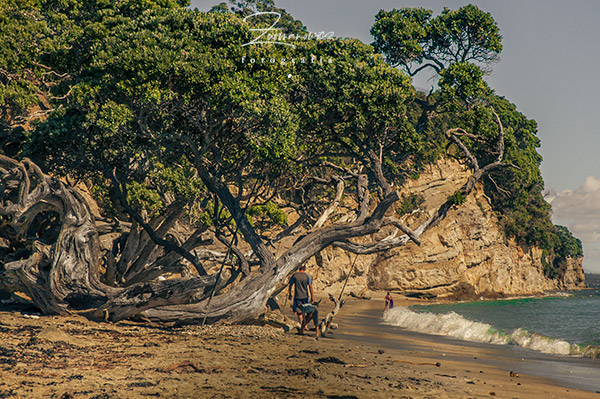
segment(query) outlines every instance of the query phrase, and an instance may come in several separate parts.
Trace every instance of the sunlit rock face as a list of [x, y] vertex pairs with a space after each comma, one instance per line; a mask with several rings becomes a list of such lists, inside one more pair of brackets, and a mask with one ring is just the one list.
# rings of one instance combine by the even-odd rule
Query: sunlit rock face
[[[315, 288], [332, 293], [337, 293], [354, 262], [354, 269], [345, 292], [358, 296], [369, 296], [371, 290], [390, 290], [428, 297], [454, 297], [463, 299], [485, 297], [500, 297], [536, 294], [556, 290], [584, 288], [584, 278], [581, 259], [569, 259], [560, 265], [558, 278], [550, 279], [544, 275], [543, 252], [540, 248], [523, 248], [506, 238], [499, 224], [498, 217], [493, 214], [490, 202], [481, 188], [477, 188], [460, 206], [452, 209], [441, 223], [421, 236], [422, 243], [420, 247], [412, 243], [379, 255], [359, 256], [355, 263], [355, 257], [338, 249], [323, 250], [323, 266], [311, 264], [309, 271], [315, 278]], [[402, 191], [423, 194], [425, 202], [422, 206], [430, 210], [436, 208], [465, 182], [469, 172], [465, 167], [453, 161], [443, 160], [432, 166], [416, 180], [409, 183]], [[419, 221], [417, 215], [407, 221], [414, 227]], [[384, 237], [390, 232], [382, 231], [377, 239]]]

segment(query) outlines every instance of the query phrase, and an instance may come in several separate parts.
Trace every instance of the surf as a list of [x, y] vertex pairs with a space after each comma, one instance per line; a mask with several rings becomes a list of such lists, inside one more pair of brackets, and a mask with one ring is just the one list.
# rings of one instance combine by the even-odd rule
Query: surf
[[391, 325], [415, 332], [452, 337], [456, 339], [467, 341], [487, 343], [499, 345], [514, 345], [548, 354], [582, 356], [580, 357], [600, 358], [600, 345], [583, 345], [572, 343], [562, 339], [550, 337], [521, 328], [510, 330], [500, 330], [487, 323], [471, 320], [455, 312], [440, 313], [418, 312], [406, 307], [396, 307], [384, 312], [383, 319], [385, 324]]

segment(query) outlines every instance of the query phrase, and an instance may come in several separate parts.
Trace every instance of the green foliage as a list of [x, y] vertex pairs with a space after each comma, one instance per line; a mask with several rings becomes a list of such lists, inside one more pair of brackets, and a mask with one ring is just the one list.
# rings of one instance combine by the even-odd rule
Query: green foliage
[[415, 193], [411, 193], [406, 195], [402, 193], [401, 199], [398, 206], [396, 207], [396, 211], [401, 215], [410, 213], [415, 210], [419, 209], [419, 208], [424, 202], [424, 198], [422, 194]]
[[140, 17], [147, 9], [181, 9], [189, 4], [187, 0], [127, 0], [116, 2], [101, 0], [84, 1], [80, 0], [0, 0], [0, 100], [1, 118], [10, 123], [17, 119], [35, 111], [37, 106], [43, 110], [52, 110], [61, 105], [78, 75], [88, 64], [94, 43], [105, 38], [124, 21]]
[[375, 17], [375, 23], [371, 29], [371, 34], [375, 39], [373, 46], [378, 52], [386, 55], [386, 60], [393, 65], [408, 65], [413, 62], [422, 62], [427, 48], [430, 34], [429, 29], [433, 12], [422, 8], [403, 8], [399, 10], [385, 11], [381, 9]]
[[211, 8], [211, 12], [223, 13], [232, 12], [243, 18], [258, 13], [264, 13], [264, 15], [255, 15], [247, 19], [248, 24], [253, 28], [257, 28], [264, 29], [273, 26], [273, 30], [269, 33], [282, 33], [286, 35], [293, 34], [303, 34], [307, 32], [306, 28], [301, 21], [297, 20], [284, 9], [276, 7], [274, 0], [229, 0], [229, 2], [223, 2]]
[[468, 107], [481, 100], [489, 97], [492, 92], [491, 90], [483, 79], [483, 71], [477, 66], [473, 64], [465, 62], [459, 62], [451, 65], [440, 72], [440, 81], [439, 81], [441, 101], [448, 110], [456, 110], [466, 106]]
[[164, 204], [159, 193], [152, 187], [147, 184], [139, 182], [133, 181], [128, 184], [128, 194], [127, 199], [130, 205], [138, 209], [144, 209], [148, 214], [148, 216], [153, 217], [159, 214], [164, 208]]
[[457, 191], [452, 194], [448, 196], [447, 201], [453, 204], [454, 205], [461, 205], [466, 199], [466, 198], [462, 192], [458, 191]]
[[549, 261], [550, 255], [548, 250], [544, 249], [542, 252], [541, 259], [543, 270], [544, 275], [549, 278], [556, 278], [558, 274], [553, 264]]
[[248, 214], [252, 219], [255, 223], [267, 221], [275, 224], [281, 226], [287, 225], [287, 214], [274, 203], [270, 201], [263, 205], [254, 205], [248, 210]]
[[480, 10], [477, 6], [470, 4], [454, 10], [445, 7], [439, 17], [432, 19], [430, 31], [432, 45], [430, 50], [434, 54], [438, 53], [441, 60], [453, 63], [471, 61], [486, 63], [495, 60], [502, 49], [501, 38], [498, 26], [491, 14]]
[[556, 228], [556, 234], [557, 242], [555, 248], [555, 252], [559, 258], [565, 258], [570, 257], [575, 259], [583, 256], [583, 250], [581, 241], [577, 238], [572, 235], [572, 234], [566, 227], [557, 225]]
[[306, 58], [318, 50], [324, 59], [331, 57], [335, 62], [310, 69], [297, 64], [292, 74], [297, 77], [294, 101], [300, 121], [299, 133], [308, 157], [317, 157], [326, 154], [342, 154], [360, 159], [366, 164], [370, 165], [369, 154], [382, 151], [384, 162], [384, 174], [392, 181], [397, 181], [403, 177], [408, 154], [420, 153], [424, 145], [407, 116], [408, 108], [416, 94], [407, 76], [386, 64], [380, 55], [374, 53], [372, 48], [354, 39], [332, 41], [319, 42], [311, 47], [301, 47], [299, 51], [307, 51]]
[[[178, 187], [188, 178], [198, 184], [199, 176], [183, 176], [194, 168], [176, 163], [193, 155], [184, 141], [192, 140], [204, 155], [204, 162], [211, 172], [220, 175], [226, 183], [237, 184], [240, 173], [248, 176], [260, 176], [268, 181], [298, 171], [291, 161], [297, 154], [298, 119], [289, 96], [291, 84], [281, 64], [248, 65], [250, 57], [272, 56], [279, 50], [284, 57], [287, 49], [249, 48], [242, 47], [253, 37], [247, 26], [234, 14], [204, 13], [158, 7], [139, 11], [133, 2], [129, 18], [121, 16], [99, 21], [99, 14], [93, 15], [94, 23], [85, 19], [83, 11], [76, 13], [82, 20], [75, 20], [85, 26], [94, 25], [97, 35], [83, 37], [76, 43], [85, 54], [78, 80], [60, 110], [54, 113], [31, 134], [22, 153], [58, 174], [91, 179], [97, 184], [104, 184], [113, 169], [120, 181], [127, 182], [129, 200], [139, 211], [151, 216], [164, 211], [166, 197], [186, 202], [195, 200], [197, 188]], [[205, 206], [190, 213], [191, 220], [209, 222]], [[104, 197], [106, 207], [118, 210], [118, 205], [110, 202], [110, 189]], [[270, 212], [276, 224], [283, 219]]]
[[388, 62], [396, 66], [402, 66], [411, 76], [428, 66], [439, 72], [451, 64], [465, 62], [486, 64], [495, 60], [502, 49], [500, 32], [496, 22], [490, 14], [482, 11], [475, 5], [466, 5], [455, 11], [445, 8], [439, 16], [432, 17], [432, 11], [421, 8], [405, 8], [388, 11], [381, 10], [375, 17], [375, 23], [370, 31], [375, 40], [373, 45], [377, 51], [385, 55]]

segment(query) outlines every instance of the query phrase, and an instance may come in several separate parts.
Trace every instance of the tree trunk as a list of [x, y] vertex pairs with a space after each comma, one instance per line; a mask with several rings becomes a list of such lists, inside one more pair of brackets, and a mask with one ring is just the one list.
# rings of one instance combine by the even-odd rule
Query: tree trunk
[[44, 313], [64, 313], [72, 309], [100, 306], [116, 290], [100, 283], [98, 266], [100, 258], [98, 235], [93, 216], [84, 198], [61, 182], [43, 174], [36, 165], [27, 160], [21, 163], [0, 155], [0, 174], [2, 178], [0, 197], [0, 208], [1, 234], [20, 250], [6, 258], [0, 273], [1, 285], [14, 291], [19, 290], [30, 296]]

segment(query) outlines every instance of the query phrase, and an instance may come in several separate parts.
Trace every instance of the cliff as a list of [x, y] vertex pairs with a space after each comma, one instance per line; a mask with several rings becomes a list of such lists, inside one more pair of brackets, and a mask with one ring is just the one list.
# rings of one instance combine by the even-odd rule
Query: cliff
[[[423, 235], [420, 247], [411, 242], [407, 245], [378, 255], [358, 256], [353, 273], [345, 292], [358, 296], [369, 296], [369, 290], [389, 290], [417, 296], [446, 298], [451, 297], [460, 298], [500, 297], [539, 294], [548, 291], [584, 288], [584, 276], [580, 259], [570, 259], [562, 264], [557, 278], [551, 279], [544, 275], [543, 252], [540, 248], [524, 248], [507, 239], [491, 206], [480, 186], [458, 207], [454, 207], [440, 224]], [[443, 160], [432, 166], [417, 179], [406, 184], [402, 191], [424, 195], [424, 209], [434, 209], [465, 182], [468, 174], [467, 168], [452, 160]], [[322, 268], [313, 261], [309, 266], [309, 271], [315, 278], [315, 288], [320, 291], [339, 293], [344, 280], [356, 257], [333, 247], [323, 253]]]

